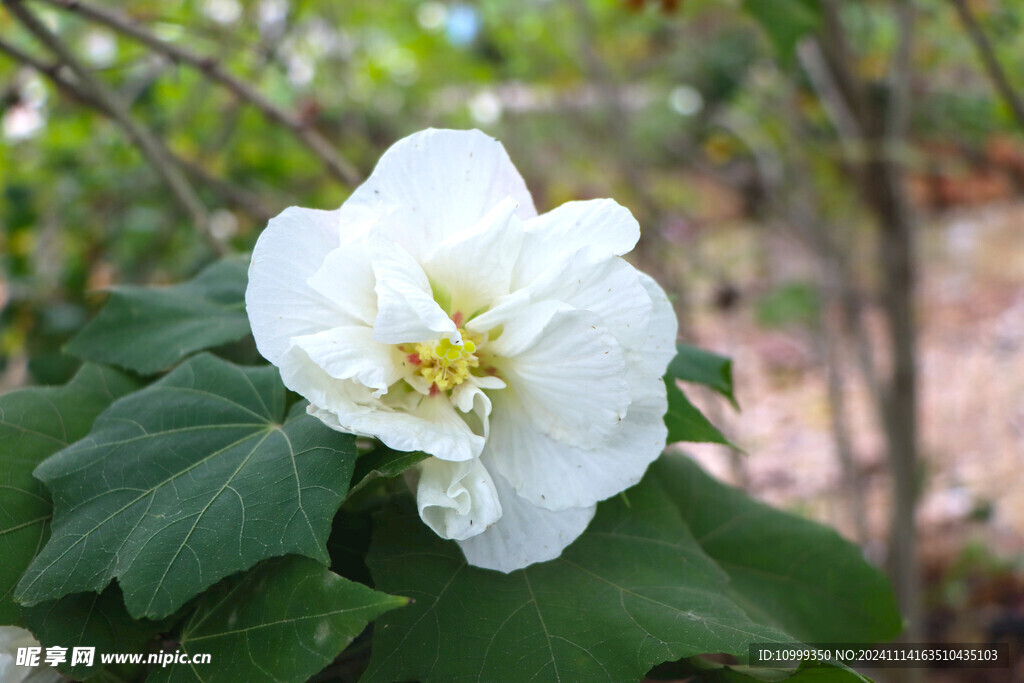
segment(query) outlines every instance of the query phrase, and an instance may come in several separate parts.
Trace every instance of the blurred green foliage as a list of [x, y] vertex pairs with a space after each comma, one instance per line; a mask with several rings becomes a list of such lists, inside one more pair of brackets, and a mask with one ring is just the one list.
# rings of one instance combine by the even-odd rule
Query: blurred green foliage
[[780, 328], [797, 325], [810, 326], [815, 324], [820, 314], [821, 303], [817, 288], [807, 282], [786, 282], [763, 294], [756, 302], [755, 313], [757, 321], [763, 326], [769, 328]]
[[[713, 226], [720, 218], [759, 219], [767, 198], [758, 181], [776, 157], [798, 148], [811, 172], [800, 181], [816, 185], [825, 209], [841, 214], [848, 209], [833, 129], [796, 55], [799, 41], [820, 22], [816, 0], [747, 1], [538, 0], [465, 2], [348, 0], [344, 3], [274, 0], [93, 0], [132, 19], [159, 37], [209, 57], [320, 132], [365, 175], [393, 140], [424, 127], [478, 127], [503, 140], [543, 209], [577, 197], [613, 196], [635, 212], [647, 229], [685, 250], [686, 231]], [[16, 359], [33, 358], [30, 381], [60, 383], [75, 369], [59, 350], [102, 301], [94, 292], [116, 283], [170, 283], [192, 275], [213, 258], [157, 176], [115, 123], [0, 51], [0, 373]], [[240, 200], [207, 181], [195, 181], [219, 235], [239, 251], [249, 250], [268, 216], [291, 204], [335, 208], [350, 192], [290, 132], [186, 65], [176, 64], [128, 37], [39, 0], [28, 0], [28, 6], [127, 103], [134, 117], [165, 141], [176, 154], [245, 195]], [[919, 14], [914, 55], [914, 139], [981, 149], [991, 135], [1011, 129], [1008, 113], [996, 101], [946, 0], [914, 0]], [[884, 81], [896, 34], [891, 2], [843, 2], [860, 76]], [[1022, 75], [1024, 6], [988, 0], [972, 3], [1011, 75]], [[53, 57], [0, 8], [0, 38], [52, 65]], [[658, 248], [637, 258], [669, 262], [675, 253]], [[933, 163], [919, 149], [910, 161], [922, 169]], [[707, 193], [703, 178], [725, 189]]]

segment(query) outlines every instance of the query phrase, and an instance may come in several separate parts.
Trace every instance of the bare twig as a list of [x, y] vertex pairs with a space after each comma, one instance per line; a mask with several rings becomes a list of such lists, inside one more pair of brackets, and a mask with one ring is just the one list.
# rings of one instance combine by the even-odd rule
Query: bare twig
[[[866, 190], [881, 225], [879, 249], [884, 285], [881, 302], [887, 320], [892, 348], [892, 372], [887, 393], [884, 417], [890, 445], [890, 462], [893, 474], [895, 498], [888, 558], [901, 607], [907, 621], [904, 637], [908, 642], [918, 642], [924, 634], [922, 596], [916, 537], [916, 510], [919, 491], [917, 416], [918, 398], [916, 361], [917, 337], [913, 291], [916, 262], [912, 218], [907, 203], [902, 160], [889, 156], [868, 166]], [[884, 150], [896, 150], [905, 143], [907, 115], [897, 109], [909, 106], [910, 58], [901, 59], [900, 54], [909, 53], [913, 34], [913, 9], [909, 0], [900, 0], [896, 8], [899, 32], [898, 45], [893, 67], [891, 106], [898, 110], [885, 120], [881, 143]], [[918, 672], [908, 669], [900, 672], [904, 681], [922, 680]]]
[[860, 126], [850, 108], [850, 104], [841, 91], [829, 70], [818, 39], [811, 37], [803, 39], [798, 45], [796, 53], [800, 64], [838, 134], [839, 140], [847, 157], [852, 159], [863, 155], [858, 153], [857, 146], [862, 138]]
[[79, 89], [87, 93], [88, 97], [99, 104], [124, 131], [150, 163], [170, 190], [175, 199], [188, 214], [205, 242], [218, 254], [226, 253], [225, 246], [213, 237], [209, 230], [209, 218], [206, 208], [180, 169], [174, 164], [162, 142], [147, 129], [135, 121], [114, 93], [98, 79], [73, 55], [56, 34], [52, 32], [33, 14], [26, 9], [20, 0], [1, 0], [11, 13], [23, 26], [52, 51], [57, 58], [76, 75]]
[[[799, 61], [836, 131], [847, 162], [863, 161], [868, 154], [863, 150], [865, 135], [853, 109], [854, 103], [847, 100], [847, 96], [854, 96], [857, 90], [853, 85], [840, 89], [837, 75], [831, 68], [819, 38], [809, 36], [798, 45], [797, 54]], [[853, 277], [842, 248], [832, 243], [825, 233], [813, 233], [814, 246], [842, 272], [836, 279], [839, 290], [837, 297], [846, 331], [853, 339], [858, 367], [874, 405], [882, 406], [882, 390], [870, 340], [864, 328], [862, 306], [856, 289], [851, 283]]]
[[1020, 127], [1024, 130], [1024, 103], [1012, 86], [996, 55], [994, 50], [965, 0], [950, 0], [956, 11], [984, 66], [993, 84], [1013, 113]]
[[843, 282], [838, 296], [843, 327], [852, 340], [854, 348], [854, 356], [858, 369], [874, 406], [883, 405], [883, 390], [871, 338], [865, 324], [864, 298], [853, 282], [853, 275], [850, 271], [849, 265], [845, 265], [845, 272], [842, 276]]
[[[784, 148], [774, 145], [756, 154], [766, 157], [774, 156], [780, 171], [773, 173], [760, 172], [767, 203], [774, 215], [782, 219], [771, 222], [774, 229], [793, 236], [810, 247], [818, 255], [820, 291], [824, 294], [823, 304], [810, 331], [818, 362], [824, 367], [833, 444], [842, 474], [841, 485], [846, 495], [848, 510], [858, 543], [865, 544], [869, 537], [864, 495], [864, 481], [859, 471], [847, 416], [847, 399], [842, 370], [842, 349], [840, 325], [830, 313], [838, 302], [857, 301], [855, 277], [851, 271], [848, 245], [842, 244], [841, 226], [828, 222], [818, 194], [810, 191], [806, 184], [786, 182], [787, 178], [805, 177], [812, 173], [800, 146]], [[835, 126], [847, 158], [858, 158], [860, 128], [835, 85], [816, 40], [804, 39], [798, 49], [801, 62]], [[805, 135], [800, 118], [792, 109], [776, 103], [791, 135], [800, 140]], [[870, 344], [858, 311], [848, 332], [858, 350], [862, 347], [870, 354]], [[878, 383], [873, 364], [860, 366], [873, 401], [879, 401]], [[792, 98], [795, 92], [772, 92], [784, 102]], [[758, 164], [759, 168], [767, 168], [769, 164]]]
[[[604, 136], [614, 151], [616, 170], [631, 189], [641, 217], [658, 225], [659, 229], [646, 231], [633, 253], [648, 267], [655, 267], [660, 273], [660, 281], [674, 297], [674, 306], [680, 325], [680, 333], [685, 336], [691, 323], [692, 306], [689, 294], [676, 269], [656, 266], [664, 260], [663, 255], [671, 246], [660, 227], [666, 217], [659, 203], [651, 194], [646, 180], [636, 157], [635, 146], [630, 144], [630, 113], [618, 93], [622, 80], [594, 48], [591, 41], [581, 38], [578, 42], [579, 59], [588, 81], [593, 84], [608, 107], [597, 122], [601, 129], [599, 135]], [[579, 28], [576, 37], [596, 35], [597, 27], [593, 9], [583, 0], [572, 0], [569, 4], [574, 15], [574, 24]], [[689, 250], [675, 250], [689, 263], [697, 260]]]
[[[850, 69], [851, 60], [836, 0], [822, 0], [824, 35], [820, 44], [829, 69], [859, 125], [868, 157], [857, 164], [866, 203], [879, 224], [878, 247], [883, 282], [879, 299], [886, 321], [891, 367], [878, 409], [886, 437], [889, 464], [893, 482], [893, 502], [888, 562], [900, 605], [907, 623], [904, 638], [909, 642], [920, 640], [923, 627], [920, 582], [916, 552], [915, 510], [918, 495], [917, 374], [915, 361], [916, 333], [913, 296], [915, 259], [912, 220], [905, 195], [902, 158], [892, 153], [905, 143], [911, 62], [913, 8], [908, 0], [894, 1], [900, 35], [892, 67], [889, 108], [880, 107], [867, 96], [868, 84], [860, 82]], [[901, 680], [917, 679], [915, 670], [899, 670]]]
[[[287, 21], [295, 10], [294, 6], [286, 9], [286, 16], [282, 23], [280, 30], [271, 33], [262, 40], [257, 50], [259, 59], [252, 69], [249, 81], [258, 82], [260, 75], [276, 60], [282, 44], [297, 24], [293, 21]], [[245, 100], [236, 97], [222, 115], [222, 124], [219, 132], [207, 148], [212, 151], [219, 150], [227, 144], [237, 128], [245, 105]]]
[[869, 114], [863, 85], [856, 77], [851, 68], [855, 54], [848, 41], [841, 20], [838, 0], [821, 0], [822, 18], [824, 40], [819, 41], [819, 45], [837, 88], [859, 126]]
[[279, 212], [270, 209], [264, 200], [254, 192], [250, 190], [213, 175], [197, 162], [175, 156], [174, 160], [182, 169], [202, 185], [221, 197], [228, 203], [243, 211], [259, 223], [265, 223]]
[[176, 62], [189, 65], [211, 80], [218, 83], [240, 98], [250, 103], [262, 112], [264, 116], [292, 132], [324, 165], [335, 177], [350, 185], [357, 185], [361, 180], [361, 175], [348, 161], [341, 157], [329, 142], [313, 128], [297, 116], [281, 109], [245, 82], [229, 73], [214, 59], [161, 39], [130, 19], [113, 11], [76, 0], [37, 0], [78, 14], [138, 41]]
[[76, 81], [66, 75], [66, 71], [59, 62], [55, 63], [48, 63], [24, 51], [0, 38], [0, 52], [5, 53], [15, 61], [36, 71], [47, 78], [66, 94], [81, 103], [100, 111], [105, 115], [110, 116], [110, 112], [103, 108], [102, 104], [79, 86]]
[[865, 487], [856, 460], [847, 417], [846, 391], [843, 383], [841, 349], [841, 332], [835, 328], [840, 327], [828, 314], [829, 310], [835, 308], [835, 300], [843, 296], [850, 287], [848, 272], [844, 272], [846, 264], [822, 258], [820, 280], [833, 284], [823, 288], [826, 304], [818, 318], [814, 335], [820, 362], [825, 366], [827, 398], [830, 412], [830, 424], [837, 458], [841, 466], [848, 506], [857, 542], [863, 546], [869, 541], [869, 529], [865, 504]]
[[[18, 62], [31, 67], [38, 72], [52, 79], [57, 84], [63, 87], [68, 81], [59, 73], [60, 69], [60, 64], [48, 64], [34, 57], [15, 46], [7, 42], [0, 38], [0, 52], [4, 52], [13, 59]], [[77, 97], [79, 93], [71, 92]]]
[[[167, 149], [169, 158], [200, 183], [222, 197], [223, 199], [246, 213], [258, 222], [264, 222], [274, 215], [259, 196], [251, 191], [214, 176], [197, 163], [184, 159]], [[78, 82], [69, 77], [59, 63], [48, 64], [0, 38], [0, 52], [5, 53], [14, 60], [33, 69], [50, 80], [62, 91], [79, 102], [96, 110], [108, 117], [113, 118], [111, 110], [80, 86]]]
[[[906, 138], [909, 126], [912, 95], [911, 73], [912, 69], [914, 7], [913, 3], [906, 0], [898, 0], [895, 9], [898, 31], [899, 41], [894, 52], [889, 84], [890, 97], [885, 124], [885, 136], [888, 144], [902, 145]], [[897, 149], [889, 149], [890, 154], [897, 153]]]

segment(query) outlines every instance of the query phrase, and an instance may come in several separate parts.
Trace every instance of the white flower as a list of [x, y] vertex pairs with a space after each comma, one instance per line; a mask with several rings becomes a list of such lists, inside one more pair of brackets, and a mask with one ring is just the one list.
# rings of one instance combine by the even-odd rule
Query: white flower
[[[0, 626], [0, 681], [7, 683], [54, 683], [62, 678], [57, 669], [44, 663], [45, 651], [41, 648], [40, 644], [28, 630], [14, 626]], [[17, 655], [20, 648], [40, 648], [36, 653], [38, 657], [36, 666], [18, 665]]]
[[586, 528], [597, 503], [636, 483], [664, 447], [666, 399], [662, 376], [674, 353], [677, 323], [667, 297], [654, 281], [619, 258], [637, 243], [640, 228], [628, 210], [609, 199], [571, 202], [539, 217], [524, 183], [500, 143], [477, 131], [426, 130], [399, 141], [384, 154], [370, 178], [335, 212], [290, 207], [271, 221], [255, 246], [245, 300], [259, 352], [280, 368], [285, 385], [310, 400], [309, 412], [335, 429], [371, 436], [400, 451], [420, 450], [434, 456], [421, 464], [415, 485], [421, 518], [440, 536], [457, 540], [471, 564], [507, 572], [555, 557]]

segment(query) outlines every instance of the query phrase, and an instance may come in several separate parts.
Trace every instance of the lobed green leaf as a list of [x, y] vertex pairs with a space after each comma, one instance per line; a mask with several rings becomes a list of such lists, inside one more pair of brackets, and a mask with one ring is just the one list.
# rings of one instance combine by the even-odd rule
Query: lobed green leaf
[[[827, 528], [765, 506], [711, 479], [685, 456], [666, 454], [628, 494], [628, 506], [620, 496], [601, 503], [593, 524], [557, 559], [506, 575], [469, 566], [455, 544], [440, 540], [421, 523], [414, 511], [391, 510], [380, 518], [368, 561], [378, 589], [414, 598], [414, 605], [379, 619], [366, 681], [483, 679], [490, 680], [640, 680], [653, 665], [709, 653], [729, 653], [745, 660], [750, 643], [851, 641], [872, 642], [891, 638], [899, 627], [891, 590], [883, 575], [864, 561], [858, 550]], [[786, 678], [794, 672], [730, 668], [715, 672], [716, 680], [746, 680], [753, 677]], [[798, 672], [798, 680], [861, 680], [849, 671], [831, 668]]]
[[118, 397], [134, 389], [138, 383], [118, 371], [87, 363], [66, 385], [59, 387], [31, 387], [0, 396], [0, 530], [0, 624], [20, 624], [18, 609], [12, 596], [16, 583], [48, 537], [52, 507], [47, 489], [31, 475], [35, 467], [47, 457], [87, 434], [95, 418]]
[[[133, 620], [126, 611], [120, 591], [113, 584], [101, 593], [76, 593], [56, 600], [21, 609], [25, 623], [44, 647], [56, 646], [68, 648], [66, 661], [56, 667], [61, 673], [79, 679], [92, 677], [102, 670], [100, 655], [106, 653], [147, 652], [146, 642], [152, 640], [165, 626], [162, 622], [146, 620]], [[74, 647], [96, 647], [93, 664], [70, 666]]]
[[756, 621], [777, 627], [804, 642], [884, 642], [900, 633], [902, 623], [891, 586], [882, 572], [867, 563], [860, 549], [829, 527], [772, 508], [709, 476], [687, 457], [665, 456], [652, 466], [650, 476], [657, 477], [671, 497], [704, 551], [729, 575], [729, 594]]
[[190, 657], [198, 653], [211, 655], [211, 664], [176, 664], [155, 670], [147, 680], [151, 683], [198, 681], [204, 683], [268, 680], [301, 683], [325, 667], [375, 618], [385, 612], [407, 604], [407, 599], [381, 593], [341, 577], [306, 558], [293, 556], [266, 561], [239, 577], [232, 578], [201, 597], [181, 633], [179, 649]]
[[422, 524], [415, 512], [392, 511], [381, 518], [368, 559], [378, 589], [414, 598], [414, 604], [377, 621], [371, 660], [364, 681], [414, 680], [447, 681], [463, 678], [500, 681], [544, 680], [637, 681], [656, 663], [709, 652], [746, 653], [749, 642], [792, 642], [786, 634], [751, 620], [726, 594], [728, 577], [702, 550], [654, 475], [648, 477], [628, 493], [628, 507], [619, 496], [602, 503], [590, 528], [557, 559], [508, 574], [470, 567], [455, 544], [441, 540]]
[[164, 370], [192, 353], [242, 339], [251, 332], [244, 306], [244, 296], [247, 283], [247, 260], [232, 258], [212, 264], [190, 281], [167, 287], [122, 286], [112, 289], [103, 309], [67, 344], [66, 351], [83, 359], [110, 364], [146, 375]]
[[152, 386], [117, 401], [97, 419], [89, 436], [51, 457], [34, 472], [49, 487], [55, 510], [51, 539], [26, 571], [14, 597], [27, 605], [86, 591], [101, 592], [114, 577], [120, 582], [129, 613], [134, 617], [162, 618], [217, 581], [267, 558], [293, 553], [307, 555], [327, 565], [329, 558], [325, 547], [332, 517], [346, 494], [356, 455], [354, 437], [331, 430], [297, 405], [285, 416], [285, 391], [275, 367], [243, 368], [206, 354], [192, 358]]
[[693, 675], [702, 683], [780, 683], [784, 681], [791, 683], [872, 683], [870, 679], [842, 665], [813, 661], [803, 662], [799, 668], [755, 667], [740, 665], [722, 665], [701, 657], [696, 657], [656, 667], [648, 677], [653, 680], [689, 680]]

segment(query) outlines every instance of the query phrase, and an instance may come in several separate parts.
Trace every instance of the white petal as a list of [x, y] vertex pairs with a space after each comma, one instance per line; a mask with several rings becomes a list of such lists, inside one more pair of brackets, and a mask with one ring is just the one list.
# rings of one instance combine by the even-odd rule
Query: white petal
[[527, 285], [547, 269], [558, 266], [568, 256], [585, 247], [589, 247], [606, 256], [621, 255], [632, 250], [639, 238], [639, 224], [628, 210], [609, 198], [566, 203], [549, 212], [526, 221], [522, 253], [516, 267], [513, 289]]
[[614, 337], [603, 328], [597, 315], [584, 311], [564, 310], [554, 314], [534, 343], [514, 357], [500, 359], [499, 370], [531, 419], [545, 434], [557, 440], [583, 447], [592, 447], [604, 440], [626, 414], [630, 399], [626, 377], [626, 367], [620, 346]]
[[[34, 669], [30, 675], [24, 679], [23, 683], [61, 683], [66, 680], [54, 667], [45, 665]], [[17, 678], [11, 679], [2, 678], [6, 682], [13, 683], [17, 683]]]
[[454, 406], [464, 413], [472, 411], [476, 402], [481, 398], [485, 400], [486, 411], [489, 415], [491, 405], [490, 401], [482, 391], [471, 381], [465, 381], [452, 390], [451, 399]]
[[645, 373], [637, 359], [631, 367], [631, 403], [626, 416], [604, 442], [594, 448], [588, 449], [554, 440], [536, 428], [520, 406], [516, 397], [503, 392], [495, 393], [490, 437], [485, 447], [484, 460], [492, 470], [502, 474], [520, 495], [536, 505], [554, 510], [591, 505], [614, 495], [639, 482], [650, 463], [656, 459], [664, 448], [667, 434], [663, 419], [667, 408], [665, 387], [661, 377]]
[[39, 653], [40, 665], [33, 667], [17, 665], [17, 652], [19, 648], [36, 647], [41, 647], [39, 641], [26, 629], [15, 626], [0, 626], [0, 681], [7, 683], [56, 683], [63, 678], [56, 669], [45, 664], [45, 649]]
[[363, 205], [379, 212], [383, 209], [388, 214], [381, 219], [387, 233], [414, 255], [422, 256], [444, 240], [472, 226], [505, 197], [511, 196], [518, 204], [517, 215], [524, 220], [536, 215], [532, 200], [523, 180], [500, 143], [477, 130], [465, 131], [428, 129], [399, 140], [383, 155], [368, 180], [353, 193], [345, 205]]
[[378, 312], [374, 325], [374, 338], [383, 343], [396, 344], [431, 341], [443, 335], [448, 336], [452, 343], [461, 344], [461, 336], [456, 330], [455, 324], [435, 301], [429, 282], [422, 268], [406, 250], [378, 234], [370, 242], [373, 270], [375, 274]]
[[249, 280], [246, 292], [246, 307], [254, 337], [260, 354], [276, 365], [289, 346], [291, 337], [315, 333], [354, 321], [332, 302], [310, 287], [306, 282], [319, 268], [328, 254], [340, 245], [339, 213], [291, 207], [272, 219], [257, 241], [249, 269]]
[[535, 344], [557, 313], [572, 309], [568, 304], [555, 300], [532, 302], [529, 291], [522, 289], [499, 300], [494, 308], [472, 319], [466, 324], [466, 328], [474, 333], [485, 334], [500, 326], [501, 330], [500, 335], [487, 342], [486, 352], [491, 355], [509, 358], [517, 355]]
[[319, 268], [308, 280], [308, 285], [358, 321], [372, 325], [377, 315], [377, 296], [375, 290], [375, 278], [371, 262], [369, 247], [365, 242], [357, 242], [339, 247], [328, 254]]
[[492, 479], [502, 505], [502, 515], [499, 521], [480, 534], [458, 542], [471, 565], [508, 573], [537, 562], [542, 562], [557, 558], [568, 545], [582, 534], [593, 517], [596, 507], [570, 508], [556, 512], [532, 505], [529, 501], [517, 495], [512, 487], [499, 474], [492, 472]]
[[412, 372], [404, 377], [404, 381], [419, 393], [425, 396], [429, 395], [434, 383], [416, 372]]
[[638, 271], [641, 283], [645, 288], [652, 301], [653, 307], [647, 330], [647, 338], [642, 347], [642, 353], [648, 368], [659, 375], [663, 375], [669, 364], [676, 354], [676, 343], [678, 332], [678, 321], [673, 307], [663, 289], [647, 274]]
[[502, 509], [497, 492], [488, 472], [478, 459], [460, 462], [449, 462], [432, 457], [420, 463], [416, 497], [418, 510], [423, 521], [442, 538], [463, 540], [482, 533], [502, 517]]
[[311, 401], [308, 411], [336, 430], [378, 438], [390, 448], [403, 451], [422, 451], [443, 459], [457, 461], [478, 457], [484, 445], [484, 437], [473, 432], [445, 395], [427, 397], [415, 392], [403, 383], [394, 384], [382, 398], [374, 398], [372, 389], [352, 380], [340, 380], [331, 377], [296, 345], [283, 358], [280, 367], [284, 385]]
[[432, 282], [443, 284], [450, 294], [453, 312], [459, 310], [468, 316], [498, 297], [509, 293], [513, 268], [523, 240], [522, 222], [514, 214], [518, 203], [512, 198], [507, 196], [470, 229], [449, 238], [436, 247], [423, 265]]
[[0, 653], [15, 653], [18, 648], [27, 647], [37, 647], [40, 645], [38, 641], [31, 632], [26, 629], [17, 626], [9, 625], [0, 626]]
[[501, 389], [506, 387], [505, 383], [498, 377], [478, 377], [472, 376], [453, 389], [451, 395], [451, 400], [454, 406], [460, 411], [467, 414], [466, 418], [474, 432], [481, 435], [486, 439], [489, 435], [489, 417], [492, 411], [492, 401], [481, 389]]
[[421, 450], [443, 460], [462, 461], [478, 457], [482, 450], [485, 440], [483, 436], [474, 433], [464, 419], [458, 414], [448, 398], [444, 394], [428, 398], [413, 392], [414, 404], [387, 412], [376, 411], [354, 421], [353, 425], [359, 432], [375, 436], [391, 448], [402, 451]]
[[471, 376], [471, 382], [481, 389], [485, 389], [489, 390], [494, 389], [502, 389], [507, 386], [505, 382], [498, 377], [494, 376]]
[[394, 345], [380, 343], [373, 339], [373, 329], [363, 326], [346, 326], [331, 329], [317, 334], [298, 337], [293, 340], [294, 345], [303, 350], [308, 357], [331, 377], [338, 379], [354, 379], [364, 386], [375, 389], [374, 398], [378, 397], [387, 392], [389, 386], [400, 379], [411, 366], [406, 363], [404, 354]]
[[357, 413], [350, 418], [345, 430], [378, 438], [388, 447], [402, 451], [423, 451], [443, 460], [462, 461], [478, 457], [484, 445], [484, 437], [475, 434], [457, 413], [445, 396], [427, 397], [418, 396], [419, 403], [411, 409], [388, 411], [376, 410], [363, 414]]
[[652, 311], [651, 298], [634, 267], [619, 257], [602, 255], [595, 249], [589, 247], [580, 250], [570, 256], [558, 267], [550, 268], [536, 280], [525, 288], [533, 300], [556, 300], [565, 302], [575, 308], [596, 313], [623, 348], [638, 349], [647, 341], [648, 322]]

